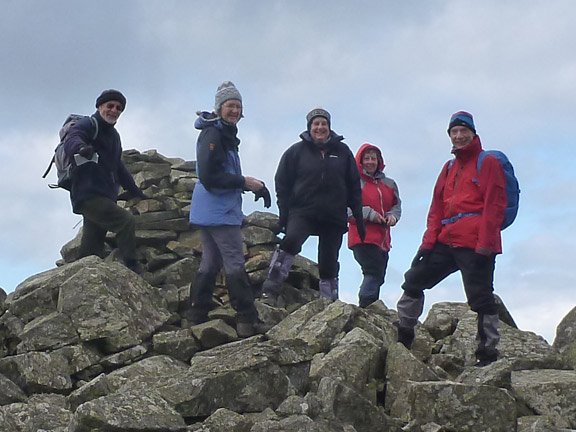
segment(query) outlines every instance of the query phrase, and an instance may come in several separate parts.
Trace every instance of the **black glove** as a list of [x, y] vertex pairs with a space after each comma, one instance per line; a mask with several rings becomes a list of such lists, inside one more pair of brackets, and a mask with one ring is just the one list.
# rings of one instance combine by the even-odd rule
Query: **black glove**
[[94, 147], [90, 145], [84, 145], [79, 148], [78, 153], [78, 154], [86, 159], [91, 160], [94, 154]]
[[417, 265], [426, 261], [432, 252], [432, 250], [430, 249], [419, 249], [414, 258], [412, 261], [411, 266], [414, 267]]
[[271, 206], [271, 198], [269, 190], [267, 189], [265, 185], [261, 188], [261, 189], [255, 192], [254, 193], [255, 197], [254, 200], [255, 202], [259, 200], [261, 197], [264, 201], [264, 207], [266, 208], [270, 208]]
[[360, 218], [361, 219], [356, 219], [356, 227], [360, 238], [362, 242], [363, 243], [364, 243], [366, 236], [366, 230], [364, 222], [364, 220]]

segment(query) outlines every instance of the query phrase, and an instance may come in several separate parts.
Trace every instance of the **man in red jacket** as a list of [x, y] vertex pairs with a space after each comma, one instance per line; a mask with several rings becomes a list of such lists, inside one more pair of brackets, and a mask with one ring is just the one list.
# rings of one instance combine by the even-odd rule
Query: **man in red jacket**
[[395, 181], [384, 174], [384, 160], [379, 148], [369, 143], [364, 143], [356, 154], [356, 161], [360, 175], [362, 190], [362, 214], [366, 231], [366, 236], [364, 242], [360, 239], [356, 226], [356, 221], [348, 208], [349, 225], [348, 240], [348, 246], [353, 252], [355, 258], [362, 268], [363, 278], [359, 291], [359, 306], [364, 308], [378, 300], [381, 286], [384, 282], [391, 246], [390, 228], [396, 225], [401, 216], [401, 202], [398, 187]]
[[402, 287], [404, 292], [397, 305], [398, 313], [398, 341], [410, 348], [414, 338], [414, 328], [423, 310], [425, 289], [430, 289], [456, 270], [461, 272], [464, 287], [469, 307], [478, 314], [478, 346], [476, 352], [477, 365], [484, 366], [497, 360], [498, 354], [496, 347], [499, 341], [497, 306], [493, 294], [493, 279], [496, 255], [502, 252], [500, 232], [507, 204], [505, 175], [498, 160], [489, 154], [485, 157], [478, 172], [477, 163], [482, 147], [471, 113], [460, 111], [451, 116], [448, 130], [455, 158], [445, 164], [436, 182], [422, 243], [405, 277]]

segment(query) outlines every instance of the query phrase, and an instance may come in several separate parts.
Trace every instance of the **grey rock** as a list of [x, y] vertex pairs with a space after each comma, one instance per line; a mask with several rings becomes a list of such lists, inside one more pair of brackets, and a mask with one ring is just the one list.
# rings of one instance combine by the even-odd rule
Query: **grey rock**
[[557, 328], [555, 339], [553, 343], [553, 347], [560, 352], [566, 363], [576, 370], [576, 307], [574, 307], [561, 321]]
[[407, 422], [414, 419], [421, 424], [433, 422], [444, 426], [449, 430], [477, 432], [508, 432], [516, 430], [516, 403], [513, 397], [507, 390], [484, 385], [471, 386], [448, 381], [430, 382], [415, 382], [407, 381], [406, 386], [405, 401], [402, 405], [396, 401], [392, 408], [391, 415]]
[[169, 355], [184, 362], [189, 362], [192, 356], [202, 348], [194, 336], [192, 329], [183, 329], [174, 331], [158, 333], [153, 336], [153, 348], [155, 353]]
[[132, 393], [115, 393], [98, 398], [80, 405], [76, 411], [70, 427], [70, 432], [105, 432], [117, 430], [172, 432], [186, 431], [186, 426], [184, 420], [163, 398], [152, 390], [144, 392]]
[[202, 324], [194, 326], [191, 329], [194, 336], [199, 342], [204, 349], [207, 349], [237, 340], [238, 338], [236, 331], [222, 320], [218, 319], [219, 320], [211, 320]]
[[17, 402], [26, 402], [27, 398], [23, 391], [12, 381], [0, 373], [0, 406], [6, 405]]
[[560, 370], [525, 370], [512, 372], [512, 388], [519, 398], [538, 414], [547, 417], [555, 427], [566, 428], [576, 428], [576, 371]]
[[121, 264], [96, 262], [83, 268], [69, 278], [60, 286], [58, 302], [58, 311], [70, 318], [82, 341], [99, 340], [107, 352], [116, 352], [128, 347], [139, 344], [146, 339], [171, 316], [165, 308], [165, 303], [158, 291]]
[[18, 353], [24, 353], [30, 351], [37, 351], [49, 349], [53, 349], [79, 342], [80, 338], [71, 320], [67, 315], [57, 312], [53, 312], [47, 315], [41, 316], [27, 323], [19, 336], [21, 343], [17, 346]]

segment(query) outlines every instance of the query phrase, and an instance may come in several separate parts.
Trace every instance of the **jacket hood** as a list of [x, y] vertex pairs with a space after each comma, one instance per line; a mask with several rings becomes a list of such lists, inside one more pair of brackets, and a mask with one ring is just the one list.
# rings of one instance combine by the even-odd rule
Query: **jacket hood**
[[480, 138], [477, 134], [470, 143], [464, 146], [459, 148], [453, 147], [451, 152], [455, 155], [456, 158], [466, 161], [471, 159], [478, 155], [482, 150], [482, 146]]
[[379, 148], [372, 144], [368, 143], [364, 143], [359, 149], [355, 157], [357, 166], [359, 171], [361, 175], [364, 175], [364, 170], [362, 164], [362, 157], [365, 150], [370, 149], [376, 151], [378, 155], [379, 163], [377, 168], [377, 172], [383, 172], [385, 166], [384, 159]]
[[198, 117], [195, 121], [194, 126], [196, 129], [201, 130], [211, 126], [217, 127], [221, 129], [222, 125], [220, 117], [216, 114], [212, 112], [204, 111], [199, 111], [196, 113]]

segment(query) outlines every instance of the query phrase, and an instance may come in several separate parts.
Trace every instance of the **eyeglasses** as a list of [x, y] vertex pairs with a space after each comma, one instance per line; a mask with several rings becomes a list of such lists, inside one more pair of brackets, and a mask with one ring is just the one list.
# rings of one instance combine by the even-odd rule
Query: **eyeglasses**
[[125, 109], [124, 108], [121, 104], [117, 103], [107, 103], [106, 106], [107, 109], [111, 110], [114, 108], [116, 108], [117, 111], [121, 112]]

